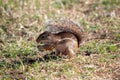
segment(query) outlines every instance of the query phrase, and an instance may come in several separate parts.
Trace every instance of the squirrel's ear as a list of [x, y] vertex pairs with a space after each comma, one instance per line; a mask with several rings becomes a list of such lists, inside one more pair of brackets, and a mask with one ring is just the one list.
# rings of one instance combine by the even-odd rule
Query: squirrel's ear
[[51, 32], [47, 31], [44, 31], [44, 32], [39, 35], [42, 36], [47, 36], [51, 35]]
[[48, 31], [44, 31], [43, 34], [50, 34], [52, 33]]

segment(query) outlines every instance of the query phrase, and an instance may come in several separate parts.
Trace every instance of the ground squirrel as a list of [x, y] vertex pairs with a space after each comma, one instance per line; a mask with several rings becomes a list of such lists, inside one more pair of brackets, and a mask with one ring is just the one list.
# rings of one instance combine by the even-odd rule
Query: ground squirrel
[[84, 30], [81, 26], [78, 25], [71, 21], [65, 20], [61, 20], [57, 21], [49, 21], [46, 25], [46, 30], [44, 32], [40, 34], [36, 40], [37, 43], [44, 44], [42, 45], [38, 45], [38, 49], [41, 50], [51, 50], [49, 51], [55, 50], [55, 54], [62, 56], [63, 55], [68, 57], [69, 58], [74, 57], [72, 56], [76, 55], [77, 52], [81, 42], [83, 38]]

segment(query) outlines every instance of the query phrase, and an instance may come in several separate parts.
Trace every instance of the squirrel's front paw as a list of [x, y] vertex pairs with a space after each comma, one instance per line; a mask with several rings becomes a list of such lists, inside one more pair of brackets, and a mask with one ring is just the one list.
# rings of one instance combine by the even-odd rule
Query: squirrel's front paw
[[39, 51], [44, 51], [45, 50], [42, 46], [38, 45], [37, 47]]

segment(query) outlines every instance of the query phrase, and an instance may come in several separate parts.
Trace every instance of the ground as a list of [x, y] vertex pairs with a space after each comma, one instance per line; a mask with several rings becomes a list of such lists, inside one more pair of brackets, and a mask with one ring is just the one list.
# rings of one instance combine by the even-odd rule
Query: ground
[[[120, 80], [120, 0], [4, 0], [0, 0], [0, 80], [56, 80]], [[69, 19], [79, 24], [84, 28], [86, 33], [88, 34], [93, 33], [91, 34], [100, 38], [96, 39], [93, 39], [89, 41], [87, 41], [83, 44], [80, 46], [78, 54], [72, 59], [70, 60], [65, 59], [55, 58], [55, 56], [49, 57], [45, 57], [43, 58], [42, 56], [50, 52], [39, 52], [36, 47], [36, 43], [35, 41], [37, 37], [44, 29], [44, 23], [49, 20], [58, 20], [61, 19]]]

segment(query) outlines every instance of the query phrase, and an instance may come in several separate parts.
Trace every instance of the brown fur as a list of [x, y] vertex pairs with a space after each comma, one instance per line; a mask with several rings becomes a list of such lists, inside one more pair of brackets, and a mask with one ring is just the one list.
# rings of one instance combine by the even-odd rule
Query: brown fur
[[[57, 34], [55, 34], [48, 32], [45, 31], [45, 32], [40, 35], [39, 36], [36, 41], [38, 42], [36, 43], [42, 43], [45, 45], [41, 46], [38, 45], [38, 49], [41, 50], [48, 50], [53, 51], [51, 50], [55, 49], [55, 52], [56, 54], [61, 56], [62, 55], [66, 56], [70, 58], [74, 56], [74, 54], [75, 56], [78, 50], [78, 42], [76, 36], [74, 34], [66, 32], [62, 32]], [[43, 37], [44, 36], [46, 37]]]
[[41, 45], [38, 45], [38, 49], [41, 50], [51, 50], [49, 51], [55, 50], [55, 53], [58, 55], [64, 55], [70, 58], [74, 56], [74, 54], [75, 56], [78, 50], [78, 48], [80, 44], [83, 39], [84, 29], [83, 31], [82, 27], [79, 26], [71, 21], [63, 20], [59, 20], [61, 21], [54, 21], [50, 22], [46, 25], [48, 29], [48, 31], [45, 31], [41, 34], [40, 34], [36, 41], [38, 43], [43, 43], [42, 47]]
[[57, 21], [49, 21], [46, 25], [46, 27], [50, 30], [47, 30], [53, 33], [66, 32], [67, 32], [74, 34], [77, 38], [79, 46], [82, 41], [83, 41], [84, 37], [84, 29], [80, 26], [71, 21], [67, 20], [61, 20]]

